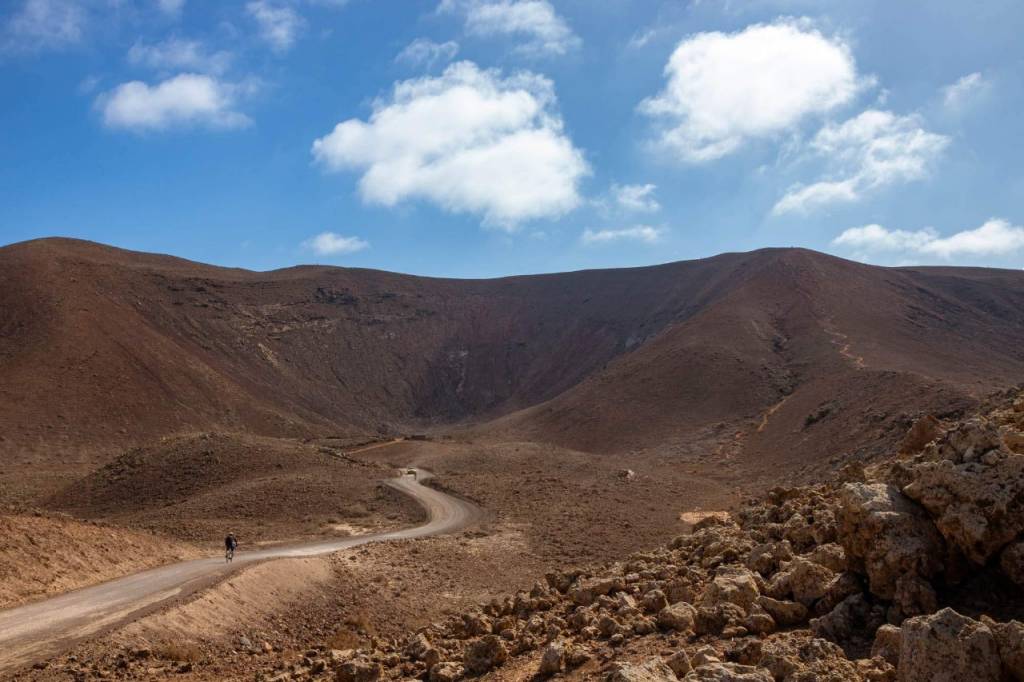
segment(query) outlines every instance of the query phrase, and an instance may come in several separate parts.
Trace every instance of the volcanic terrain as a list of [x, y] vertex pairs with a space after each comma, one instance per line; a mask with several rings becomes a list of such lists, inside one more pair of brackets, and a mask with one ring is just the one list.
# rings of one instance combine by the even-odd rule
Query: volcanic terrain
[[[988, 399], [1024, 381], [1024, 272], [969, 268], [880, 268], [801, 249], [768, 249], [650, 267], [476, 280], [438, 279], [359, 269], [304, 266], [266, 272], [222, 268], [67, 239], [44, 239], [0, 248], [0, 520], [12, 532], [0, 540], [0, 575], [21, 576], [52, 555], [25, 547], [89, 545], [72, 571], [52, 565], [37, 580], [4, 581], [4, 604], [21, 603], [179, 558], [209, 554], [229, 528], [249, 547], [391, 530], [423, 522], [423, 510], [381, 482], [412, 465], [435, 473], [434, 486], [476, 504], [483, 513], [476, 526], [453, 535], [351, 549], [327, 556], [260, 563], [210, 590], [160, 602], [158, 612], [78, 646], [74, 661], [44, 663], [30, 676], [43, 679], [191, 675], [199, 679], [280, 675], [283, 663], [343, 678], [341, 654], [325, 664], [323, 651], [363, 648], [382, 674], [432, 676], [431, 667], [384, 644], [413, 630], [550, 577], [532, 599], [548, 599], [564, 623], [577, 579], [612, 574], [615, 592], [647, 598], [631, 571], [650, 581], [711, 551], [712, 531], [649, 556], [702, 518], [719, 519], [777, 486], [832, 485], [769, 498], [764, 504], [810, 509], [841, 489], [836, 471], [869, 468], [861, 483], [907, 485], [889, 466], [909, 430], [927, 417], [949, 431], [993, 405]], [[760, 510], [721, 540], [747, 554], [756, 543], [789, 541], [797, 554], [853, 542], [796, 540], [751, 526], [783, 522]], [[580, 678], [611, 674], [616, 651], [570, 665], [565, 651], [589, 647], [575, 634], [563, 642], [558, 674], [580, 667]], [[526, 680], [538, 671], [542, 632], [505, 670], [496, 662], [481, 673]], [[445, 625], [429, 632], [446, 658], [481, 638]], [[695, 576], [688, 601], [700, 600], [716, 566], [735, 563], [732, 554]], [[682, 645], [675, 637], [634, 642], [634, 657]], [[765, 590], [778, 565], [750, 577], [761, 594], [788, 601], [792, 592]], [[890, 607], [893, 594], [866, 587], [867, 609]], [[536, 609], [495, 607], [486, 618], [536, 617]], [[851, 657], [864, 654], [863, 628], [839, 642]], [[721, 629], [706, 632], [712, 656], [725, 657]], [[829, 602], [806, 604], [827, 616], [850, 591]], [[313, 644], [318, 664], [293, 663]], [[864, 578], [863, 558], [851, 557], [849, 569]], [[516, 624], [508, 646], [526, 646]], [[839, 575], [848, 564], [821, 558]], [[631, 611], [615, 622], [639, 624]], [[786, 626], [808, 628], [806, 617]]]

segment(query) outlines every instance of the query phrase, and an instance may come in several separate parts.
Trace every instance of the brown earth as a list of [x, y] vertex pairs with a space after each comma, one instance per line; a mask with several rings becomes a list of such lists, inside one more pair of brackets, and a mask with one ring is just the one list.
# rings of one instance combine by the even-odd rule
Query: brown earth
[[[43, 507], [126, 528], [153, 543], [187, 541], [209, 548], [229, 528], [252, 544], [413, 524], [422, 512], [377, 484], [397, 467], [416, 465], [438, 473], [437, 485], [478, 502], [490, 514], [481, 528], [462, 535], [369, 548], [329, 558], [267, 564], [121, 632], [79, 648], [75, 655], [123, 677], [148, 675], [140, 664], [121, 668], [108, 657], [124, 647], [165, 648], [153, 675], [179, 674], [182, 661], [205, 661], [185, 677], [221, 679], [299, 660], [303, 647], [328, 641], [374, 647], [372, 636], [393, 637], [503, 592], [529, 587], [546, 572], [572, 565], [597, 565], [665, 544], [706, 513], [715, 516], [776, 485], [817, 484], [845, 465], [884, 461], [922, 414], [950, 422], [976, 410], [984, 395], [1024, 380], [1024, 272], [957, 268], [877, 268], [798, 249], [772, 249], [652, 267], [485, 280], [442, 280], [364, 270], [306, 266], [264, 273], [220, 268], [57, 238], [0, 247], [0, 502], [15, 510]], [[79, 678], [83, 667], [74, 661], [33, 674], [44, 679]], [[404, 434], [430, 437], [360, 451], [360, 445]], [[241, 651], [241, 636], [274, 649], [259, 656]], [[656, 637], [633, 653], [645, 655], [665, 643]], [[534, 672], [535, 660], [523, 658], [508, 668]], [[97, 579], [86, 569], [68, 585]]]
[[[651, 448], [669, 453], [706, 448], [710, 437], [746, 466], [796, 471], [818, 458], [879, 451], [920, 413], [962, 410], [983, 393], [1024, 378], [1024, 272], [980, 269], [871, 267], [800, 249], [772, 249], [650, 267], [483, 280], [443, 280], [356, 269], [305, 266], [264, 273], [221, 268], [66, 239], [48, 239], [2, 247], [0, 256], [0, 456], [7, 465], [0, 476], [0, 502], [25, 503], [46, 496], [133, 445], [147, 445], [166, 435], [211, 431], [293, 437], [336, 436], [351, 440], [502, 416], [484, 430], [503, 440], [545, 442], [576, 450], [616, 454]], [[758, 432], [768, 411], [791, 395]]]
[[199, 550], [192, 545], [128, 530], [107, 524], [83, 522], [64, 516], [40, 513], [32, 516], [14, 515], [0, 515], [0, 608], [6, 608], [46, 596], [67, 591], [166, 563], [188, 559], [199, 555]]
[[394, 468], [353, 459], [331, 441], [326, 445], [293, 440], [234, 434], [205, 433], [165, 438], [152, 445], [132, 449], [50, 497], [45, 504], [83, 518], [96, 519], [201, 544], [219, 543], [229, 529], [246, 545], [272, 541], [290, 541], [318, 535], [342, 535], [415, 524], [424, 517], [419, 506], [379, 482], [394, 475]]
[[[1024, 392], [986, 401], [981, 414], [959, 421], [924, 420], [900, 447], [869, 468], [852, 466], [818, 485], [779, 489], [743, 503], [730, 518], [709, 514], [669, 544], [610, 562], [560, 566], [529, 584], [529, 571], [506, 573], [507, 558], [529, 549], [524, 534], [508, 529], [365, 548], [275, 570], [271, 564], [256, 567], [193, 603], [152, 617], [22, 677], [34, 680], [99, 678], [164, 679], [364, 680], [397, 679], [526, 681], [548, 679], [654, 682], [729, 680], [757, 682], [974, 680], [1005, 682], [1024, 676], [1024, 576], [1019, 559], [1024, 549]], [[924, 483], [941, 471], [943, 493], [930, 502]], [[259, 596], [268, 586], [278, 601], [279, 615], [271, 616]], [[975, 527], [950, 522], [950, 516], [986, 519]], [[499, 593], [512, 582], [521, 589]]]

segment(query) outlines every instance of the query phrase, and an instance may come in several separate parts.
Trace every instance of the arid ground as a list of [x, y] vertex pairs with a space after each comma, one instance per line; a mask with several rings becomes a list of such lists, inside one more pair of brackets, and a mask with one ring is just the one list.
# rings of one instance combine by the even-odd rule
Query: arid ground
[[[0, 608], [13, 608], [154, 567], [221, 554], [224, 533], [234, 531], [244, 553], [413, 528], [429, 520], [421, 504], [384, 483], [412, 466], [435, 475], [428, 485], [481, 510], [470, 525], [440, 535], [362, 545], [330, 553], [246, 563], [202, 583], [151, 600], [34, 660], [0, 665], [0, 675], [20, 679], [426, 679], [566, 677], [576, 679], [926, 679], [908, 673], [918, 626], [974, 633], [970, 650], [1008, 680], [1015, 678], [1012, 619], [1024, 616], [1017, 570], [1024, 520], [1018, 387], [1024, 380], [1024, 272], [973, 268], [878, 268], [799, 249], [774, 249], [643, 268], [483, 280], [443, 280], [356, 269], [303, 267], [260, 274], [56, 238], [0, 248]], [[865, 544], [865, 537], [921, 550], [889, 565]], [[948, 605], [977, 625], [930, 622]]]

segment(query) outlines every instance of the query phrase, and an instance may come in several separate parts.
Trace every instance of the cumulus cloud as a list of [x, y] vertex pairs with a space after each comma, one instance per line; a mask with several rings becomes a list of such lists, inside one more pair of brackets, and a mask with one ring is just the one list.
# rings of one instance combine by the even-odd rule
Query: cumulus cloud
[[250, 118], [235, 110], [237, 99], [247, 90], [243, 86], [222, 82], [208, 75], [188, 73], [175, 76], [153, 85], [138, 81], [124, 83], [98, 97], [96, 103], [107, 127], [126, 129], [140, 132], [162, 130], [174, 127], [201, 126], [222, 129], [245, 127], [251, 123]]
[[130, 64], [162, 71], [180, 70], [218, 74], [223, 73], [229, 66], [233, 58], [232, 54], [226, 51], [208, 52], [200, 41], [171, 38], [161, 42], [149, 44], [139, 41], [130, 48], [127, 57]]
[[956, 82], [942, 88], [944, 106], [949, 109], [956, 110], [961, 109], [975, 98], [983, 94], [989, 87], [989, 82], [978, 71], [959, 78]]
[[793, 127], [810, 115], [824, 113], [850, 101], [869, 80], [859, 77], [849, 47], [840, 39], [827, 37], [804, 21], [780, 20], [772, 24], [756, 24], [736, 33], [706, 32], [688, 37], [679, 43], [664, 69], [667, 82], [664, 91], [640, 103], [640, 111], [662, 122], [659, 141], [686, 162], [697, 163], [718, 159], [733, 152], [750, 139], [772, 136]]
[[581, 236], [581, 241], [587, 245], [596, 245], [627, 241], [635, 241], [648, 244], [653, 244], [659, 242], [664, 234], [664, 229], [646, 225], [636, 225], [631, 227], [619, 229], [602, 229], [598, 230], [586, 229]]
[[1013, 225], [1004, 219], [992, 218], [979, 227], [962, 231], [943, 237], [932, 228], [914, 231], [891, 230], [877, 224], [873, 224], [847, 229], [832, 241], [834, 245], [850, 248], [862, 254], [885, 252], [931, 256], [947, 260], [959, 257], [1003, 256], [1024, 250], [1024, 227]]
[[88, 16], [81, 3], [74, 0], [26, 0], [21, 6], [9, 19], [3, 29], [0, 43], [6, 50], [21, 51], [32, 51], [46, 49], [57, 49], [80, 42], [84, 34], [88, 21]]
[[462, 13], [465, 19], [465, 29], [468, 34], [481, 37], [504, 36], [517, 36], [526, 40], [515, 48], [518, 53], [529, 56], [563, 55], [577, 48], [583, 43], [547, 0], [442, 0], [438, 11]]
[[423, 66], [429, 69], [436, 64], [449, 62], [458, 54], [459, 44], [453, 41], [447, 41], [443, 43], [438, 43], [426, 38], [417, 38], [408, 45], [396, 56], [395, 61], [415, 67]]
[[925, 130], [921, 118], [916, 115], [899, 116], [887, 111], [868, 110], [840, 124], [828, 124], [817, 133], [811, 143], [812, 151], [824, 158], [834, 167], [834, 177], [811, 184], [792, 188], [774, 206], [773, 213], [806, 212], [829, 204], [859, 200], [865, 193], [889, 185], [918, 180], [927, 176], [933, 164], [951, 141], [948, 137]]
[[654, 198], [653, 194], [657, 186], [653, 184], [633, 185], [624, 185], [612, 184], [611, 193], [617, 205], [625, 210], [637, 212], [655, 212], [661, 209], [659, 202]]
[[406, 199], [423, 198], [449, 211], [481, 215], [485, 223], [512, 231], [524, 220], [562, 216], [581, 202], [577, 187], [590, 168], [564, 131], [551, 80], [525, 71], [504, 78], [498, 70], [483, 70], [471, 62], [459, 62], [449, 66], [440, 76], [418, 78], [396, 83], [390, 96], [377, 101], [367, 122], [353, 118], [339, 123], [330, 133], [313, 142], [312, 156], [328, 170], [352, 169], [362, 172], [358, 188], [364, 201], [391, 207]]
[[246, 4], [246, 10], [259, 26], [261, 38], [270, 45], [275, 52], [286, 52], [293, 46], [306, 23], [294, 8], [286, 4], [269, 0], [252, 0]]
[[322, 256], [339, 255], [353, 253], [364, 250], [370, 246], [369, 241], [353, 236], [343, 236], [333, 232], [323, 232], [303, 242], [301, 246]]

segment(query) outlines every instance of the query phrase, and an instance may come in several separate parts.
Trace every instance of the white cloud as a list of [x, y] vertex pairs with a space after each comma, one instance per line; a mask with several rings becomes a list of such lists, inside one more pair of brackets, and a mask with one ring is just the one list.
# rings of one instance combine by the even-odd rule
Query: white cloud
[[390, 206], [411, 198], [424, 198], [450, 211], [483, 215], [485, 223], [512, 231], [524, 220], [562, 216], [580, 203], [578, 184], [590, 170], [583, 156], [564, 132], [551, 80], [525, 71], [505, 78], [496, 70], [482, 70], [473, 62], [460, 62], [450, 65], [440, 76], [419, 78], [396, 83], [390, 96], [377, 101], [368, 122], [352, 118], [338, 124], [333, 131], [313, 143], [312, 152], [316, 160], [329, 170], [353, 169], [363, 172], [358, 189], [366, 202]]
[[664, 70], [668, 82], [662, 92], [640, 103], [640, 111], [664, 122], [659, 141], [688, 162], [697, 163], [717, 159], [733, 152], [750, 139], [773, 136], [798, 124], [807, 116], [827, 112], [850, 101], [869, 80], [858, 77], [855, 63], [849, 48], [841, 39], [825, 37], [805, 21], [780, 20], [772, 24], [755, 24], [737, 33], [726, 34], [719, 32], [699, 33], [681, 41], [671, 56]]
[[253, 0], [246, 4], [246, 10], [255, 20], [259, 26], [262, 39], [269, 44], [275, 52], [285, 52], [293, 46], [299, 34], [306, 24], [305, 20], [291, 6], [269, 0]]
[[978, 71], [962, 77], [955, 82], [943, 88], [943, 101], [946, 108], [954, 110], [961, 109], [973, 99], [981, 95], [989, 88], [990, 84]]
[[164, 41], [152, 44], [137, 42], [130, 48], [127, 56], [129, 63], [157, 70], [181, 70], [221, 74], [228, 68], [233, 58], [232, 54], [226, 51], [208, 52], [200, 41], [171, 38]]
[[820, 207], [837, 203], [852, 203], [860, 198], [856, 181], [851, 179], [832, 181], [821, 181], [808, 185], [803, 185], [795, 187], [786, 193], [774, 206], [772, 212], [777, 215], [793, 212], [809, 212]]
[[653, 244], [659, 242], [664, 234], [665, 229], [644, 225], [636, 225], [631, 227], [620, 229], [606, 229], [596, 230], [586, 229], [581, 236], [581, 241], [587, 245], [594, 245], [625, 241], [636, 241], [648, 244]]
[[137, 131], [160, 130], [178, 126], [202, 126], [224, 129], [243, 127], [252, 123], [248, 117], [234, 109], [237, 98], [246, 91], [243, 86], [225, 83], [207, 75], [187, 73], [178, 75], [153, 85], [138, 81], [124, 83], [98, 97], [96, 103], [107, 126]]
[[88, 17], [82, 4], [74, 0], [25, 0], [20, 9], [11, 16], [4, 27], [1, 44], [5, 50], [30, 51], [45, 49], [57, 49], [81, 42], [88, 22]]
[[861, 253], [886, 252], [936, 256], [944, 260], [950, 260], [957, 257], [1003, 256], [1024, 250], [1024, 227], [1012, 225], [1004, 219], [992, 218], [977, 228], [958, 232], [943, 238], [932, 228], [914, 231], [892, 230], [876, 224], [847, 229], [833, 240], [833, 244], [854, 249]]
[[612, 195], [617, 205], [625, 210], [639, 212], [655, 212], [661, 209], [659, 202], [654, 198], [653, 194], [657, 186], [653, 184], [635, 185], [623, 185], [613, 184], [611, 190]]
[[794, 187], [776, 203], [772, 213], [806, 212], [831, 203], [858, 201], [867, 192], [889, 185], [923, 179], [949, 143], [948, 137], [925, 130], [921, 118], [916, 115], [898, 116], [889, 111], [868, 110], [840, 124], [828, 124], [817, 133], [811, 143], [811, 149], [830, 163], [835, 168], [835, 177], [805, 186]]
[[358, 237], [343, 236], [333, 232], [323, 232], [303, 242], [302, 246], [322, 256], [348, 254], [364, 250], [370, 246], [369, 242]]
[[631, 49], [640, 49], [644, 47], [657, 37], [659, 30], [655, 28], [651, 28], [640, 33], [636, 33], [628, 40], [627, 47]]
[[443, 43], [437, 43], [425, 38], [417, 38], [408, 45], [396, 56], [395, 62], [404, 63], [414, 67], [423, 66], [429, 69], [436, 64], [449, 62], [458, 54], [459, 44], [453, 41], [447, 41]]
[[516, 48], [517, 52], [526, 56], [562, 55], [580, 47], [581, 41], [555, 9], [548, 0], [442, 0], [438, 11], [457, 11], [464, 14], [466, 33], [481, 37], [503, 36], [522, 36], [527, 40]]
[[171, 16], [176, 16], [180, 15], [187, 0], [156, 0], [156, 3], [159, 9], [164, 13]]

